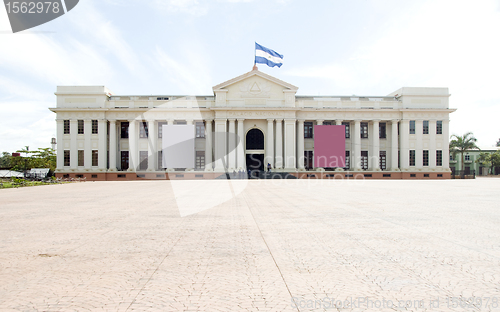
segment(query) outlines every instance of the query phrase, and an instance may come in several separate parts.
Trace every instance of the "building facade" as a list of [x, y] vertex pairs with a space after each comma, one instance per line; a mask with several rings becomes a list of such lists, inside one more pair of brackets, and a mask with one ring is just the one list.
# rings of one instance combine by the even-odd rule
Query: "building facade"
[[[484, 176], [491, 174], [496, 175], [500, 174], [500, 168], [497, 167], [485, 166], [478, 162], [481, 153], [493, 154], [500, 151], [500, 147], [481, 147], [480, 151], [476, 149], [470, 150], [464, 153], [464, 157], [463, 174], [466, 175], [472, 175], [472, 174]], [[450, 152], [450, 170], [452, 171], [452, 175], [457, 174], [457, 176], [462, 169], [462, 160], [460, 152], [453, 156]]]
[[[449, 108], [449, 93], [447, 88], [402, 88], [386, 96], [301, 96], [296, 94], [299, 88], [255, 69], [254, 70], [213, 87], [213, 96], [161, 96], [115, 95], [104, 87], [88, 86], [58, 86], [56, 94], [58, 107], [50, 109], [57, 114], [57, 177], [82, 178], [89, 180], [152, 179], [215, 179], [226, 172], [242, 171], [252, 168], [263, 170], [269, 163], [273, 172], [286, 172], [299, 178], [376, 178], [391, 179], [414, 178], [450, 178], [449, 153], [449, 114], [456, 110]], [[195, 124], [195, 168], [162, 168], [162, 125]], [[343, 168], [316, 168], [314, 162], [314, 125], [345, 125], [346, 162]]]

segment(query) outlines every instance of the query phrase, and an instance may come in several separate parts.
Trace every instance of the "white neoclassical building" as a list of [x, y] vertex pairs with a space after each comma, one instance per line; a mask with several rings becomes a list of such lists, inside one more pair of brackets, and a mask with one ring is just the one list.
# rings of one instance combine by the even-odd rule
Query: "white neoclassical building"
[[[249, 72], [213, 87], [213, 96], [167, 96], [115, 95], [103, 86], [58, 86], [56, 94], [58, 107], [49, 109], [57, 114], [57, 177], [84, 177], [91, 180], [150, 179], [204, 179], [217, 178], [225, 173], [253, 169], [265, 170], [269, 163], [273, 172], [287, 173], [299, 178], [354, 178], [358, 177], [391, 179], [414, 178], [450, 178], [448, 141], [449, 135], [449, 114], [456, 110], [449, 108], [449, 88], [421, 88], [405, 87], [385, 96], [297, 96], [297, 87], [254, 69]], [[193, 168], [164, 168], [162, 161], [162, 125], [195, 125], [195, 164]], [[343, 125], [345, 129], [345, 165], [341, 168], [316, 168], [314, 162], [314, 125]]]

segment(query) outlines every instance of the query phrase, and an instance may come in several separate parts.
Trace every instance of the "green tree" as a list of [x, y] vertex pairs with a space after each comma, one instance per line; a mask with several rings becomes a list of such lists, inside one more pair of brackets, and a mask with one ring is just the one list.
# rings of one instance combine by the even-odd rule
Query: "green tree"
[[454, 156], [459, 153], [461, 154], [461, 170], [463, 171], [465, 166], [464, 159], [464, 153], [470, 150], [475, 149], [479, 149], [476, 144], [477, 140], [474, 136], [472, 132], [466, 132], [463, 136], [453, 135], [451, 137], [452, 140], [450, 141], [449, 146], [450, 151]]
[[491, 154], [486, 152], [481, 152], [479, 156], [476, 160], [476, 163], [478, 163], [483, 166], [488, 168], [491, 167]]
[[11, 158], [12, 158], [11, 154], [7, 152], [3, 152], [1, 157], [0, 158], [0, 168], [6, 168], [10, 169], [11, 167]]
[[50, 148], [39, 148], [35, 151], [30, 151], [28, 147], [24, 147], [26, 148], [16, 151], [19, 153], [24, 154], [24, 156], [12, 157], [11, 161], [12, 169], [20, 171], [25, 170], [29, 170], [32, 168], [50, 168], [53, 172], [56, 168], [56, 155], [54, 150]]
[[496, 142], [496, 146], [499, 147], [500, 147], [500, 139]]
[[496, 168], [500, 167], [500, 151], [496, 151], [496, 152], [490, 155], [491, 162], [491, 166]]

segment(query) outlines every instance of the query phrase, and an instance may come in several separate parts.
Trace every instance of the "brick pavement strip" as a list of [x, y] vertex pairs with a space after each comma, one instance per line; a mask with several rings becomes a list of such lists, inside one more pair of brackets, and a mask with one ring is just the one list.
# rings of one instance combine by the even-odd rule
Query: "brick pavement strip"
[[[0, 190], [0, 311], [13, 311], [314, 311], [500, 311], [500, 211], [498, 207], [500, 179], [479, 179], [462, 181], [312, 181], [298, 180], [236, 181], [229, 185], [227, 181], [205, 181], [207, 189], [200, 193], [201, 183], [183, 181], [97, 182]], [[200, 194], [207, 195], [218, 189], [232, 190], [236, 195], [211, 209], [204, 209], [202, 200], [198, 197], [189, 208], [198, 213], [182, 217], [176, 204]]]

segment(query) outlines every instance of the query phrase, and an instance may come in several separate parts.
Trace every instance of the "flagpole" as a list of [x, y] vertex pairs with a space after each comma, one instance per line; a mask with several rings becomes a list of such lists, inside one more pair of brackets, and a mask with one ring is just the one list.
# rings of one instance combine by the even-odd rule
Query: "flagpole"
[[254, 65], [252, 70], [258, 70], [258, 68], [256, 64], [256, 49], [254, 44]]

